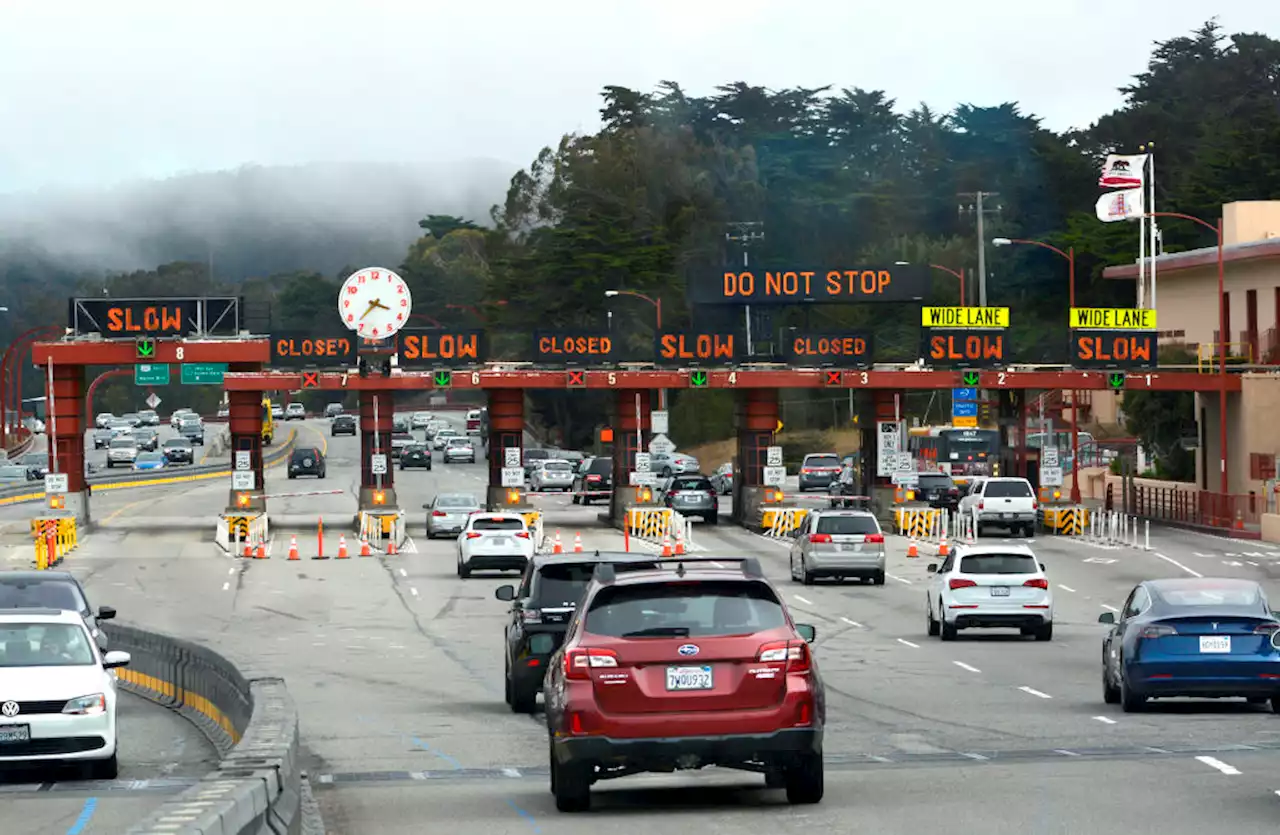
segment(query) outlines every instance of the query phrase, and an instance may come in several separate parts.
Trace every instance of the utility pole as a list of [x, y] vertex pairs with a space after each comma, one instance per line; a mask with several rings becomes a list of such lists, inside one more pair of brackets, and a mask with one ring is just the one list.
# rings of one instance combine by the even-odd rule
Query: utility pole
[[1000, 197], [999, 193], [978, 191], [971, 193], [962, 193], [958, 195], [962, 200], [973, 201], [967, 204], [963, 203], [959, 204], [958, 211], [961, 216], [968, 214], [976, 214], [977, 235], [979, 240], [977, 253], [978, 261], [978, 307], [987, 307], [987, 277], [985, 259], [986, 238], [985, 233], [985, 218], [987, 214], [999, 215], [1003, 208], [998, 204], [992, 208], [985, 205], [984, 201], [989, 198]]
[[[749, 246], [764, 239], [763, 222], [731, 222], [725, 236], [726, 242], [737, 242], [742, 245], [743, 267], [744, 272], [749, 269]], [[746, 356], [748, 360], [753, 356], [751, 307], [747, 304], [744, 314], [746, 333]]]

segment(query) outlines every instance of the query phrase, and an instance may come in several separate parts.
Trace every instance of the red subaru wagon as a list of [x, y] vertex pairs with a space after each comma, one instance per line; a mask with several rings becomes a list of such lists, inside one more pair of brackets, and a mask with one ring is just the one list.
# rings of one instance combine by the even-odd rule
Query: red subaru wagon
[[785, 788], [790, 803], [819, 803], [823, 795], [824, 688], [809, 643], [816, 637], [813, 626], [794, 623], [775, 588], [765, 578], [756, 558], [676, 559], [658, 569], [619, 573], [607, 562], [597, 566], [562, 645], [548, 664], [544, 690], [549, 737], [551, 788], [560, 812], [586, 811], [590, 805], [592, 783], [643, 772], [663, 772], [717, 766], [763, 773], [770, 788]]

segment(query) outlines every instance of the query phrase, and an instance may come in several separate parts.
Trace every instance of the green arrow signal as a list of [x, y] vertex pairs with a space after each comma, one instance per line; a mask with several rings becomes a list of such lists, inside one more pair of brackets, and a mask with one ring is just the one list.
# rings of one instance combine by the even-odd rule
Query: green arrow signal
[[452, 375], [451, 371], [435, 371], [433, 380], [436, 387], [450, 387], [451, 383]]
[[975, 387], [979, 385], [980, 381], [980, 374], [976, 371], [964, 371], [962, 377], [964, 386], [969, 387]]
[[1125, 379], [1125, 374], [1121, 373], [1112, 373], [1108, 375], [1108, 385], [1113, 389], [1121, 389], [1124, 387]]
[[690, 378], [690, 382], [693, 387], [706, 387], [708, 383], [708, 376], [706, 372], [700, 371], [691, 372]]
[[147, 359], [155, 356], [156, 346], [154, 339], [148, 338], [139, 338], [136, 343], [137, 358]]

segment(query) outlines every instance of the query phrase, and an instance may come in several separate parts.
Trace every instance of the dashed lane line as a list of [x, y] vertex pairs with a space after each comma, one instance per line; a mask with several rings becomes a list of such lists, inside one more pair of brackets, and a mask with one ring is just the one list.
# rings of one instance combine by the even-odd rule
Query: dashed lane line
[[887, 577], [894, 580], [908, 585], [913, 584], [912, 581], [895, 575], [890, 574], [886, 574]]
[[1068, 592], [1075, 593], [1077, 589], [1070, 587], [1063, 584], [1058, 584], [1058, 587], [1063, 590]]
[[1103, 603], [1105, 604], [1100, 604], [1102, 608], [1106, 609], [1114, 613], [1118, 613], [1120, 610], [1113, 606]]
[[1155, 553], [1155, 556], [1175, 566], [1193, 576], [1197, 578], [1203, 578], [1204, 575], [1161, 553]]
[[920, 648], [920, 645], [900, 638], [896, 640], [902, 644], [911, 648]]
[[1228, 764], [1211, 756], [1203, 755], [1195, 758], [1196, 760], [1216, 769], [1225, 775], [1233, 776], [1242, 774], [1239, 770]]
[[964, 662], [960, 661], [953, 661], [952, 663], [957, 666], [963, 669], [973, 673], [980, 673], [981, 671], [977, 668]]
[[1033, 696], [1044, 699], [1052, 699], [1050, 695], [1027, 686], [1020, 686], [1019, 690]]
[[864, 626], [862, 624], [856, 621], [850, 619], [846, 617], [841, 616], [840, 620], [851, 626], [858, 628], [862, 628]]
[[416, 588], [411, 586], [410, 589], [411, 595], [417, 598], [419, 594], [417, 589]]
[[805, 605], [812, 606], [814, 605], [813, 602], [797, 594], [792, 596], [798, 601]]
[[230, 588], [230, 582], [228, 581], [223, 583], [222, 590], [227, 592]]
[[1091, 718], [1102, 723], [1112, 725], [1117, 724], [1115, 720], [1105, 716], [1098, 715]]

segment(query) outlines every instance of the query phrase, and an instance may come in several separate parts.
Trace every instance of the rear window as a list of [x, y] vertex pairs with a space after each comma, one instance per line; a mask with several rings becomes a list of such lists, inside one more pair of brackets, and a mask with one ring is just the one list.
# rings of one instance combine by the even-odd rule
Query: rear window
[[471, 445], [471, 441], [467, 438], [455, 437], [447, 439], [448, 445], [456, 447], [467, 447]]
[[305, 448], [301, 449], [295, 449], [292, 455], [293, 460], [300, 461], [307, 459], [315, 459], [319, 457], [319, 450], [312, 448]]
[[608, 587], [599, 592], [593, 600], [584, 627], [590, 633], [615, 637], [703, 637], [747, 634], [784, 627], [787, 622], [781, 605], [770, 588], [763, 583], [735, 581], [697, 581]]
[[880, 532], [876, 521], [873, 517], [860, 515], [842, 516], [834, 515], [821, 515], [818, 520], [816, 533], [839, 535], [875, 534]]
[[27, 608], [46, 608], [82, 612], [87, 610], [88, 606], [75, 584], [67, 582], [42, 582], [21, 583], [0, 582], [0, 609]]
[[1033, 494], [1029, 485], [1022, 481], [989, 481], [983, 494], [985, 497], [1000, 498], [1032, 497]]
[[577, 564], [549, 564], [540, 569], [536, 597], [539, 605], [551, 607], [562, 606], [575, 606], [581, 597], [595, 570], [596, 563]]
[[1204, 588], [1159, 589], [1160, 596], [1170, 605], [1192, 607], [1198, 606], [1217, 607], [1225, 606], [1256, 607], [1261, 605], [1262, 599], [1259, 588], [1236, 587], [1210, 587]]
[[546, 471], [557, 472], [572, 472], [572, 465], [566, 461], [550, 461], [543, 466]]
[[523, 451], [523, 457], [526, 462], [545, 459], [549, 458], [549, 453], [547, 450], [537, 449], [532, 449]]
[[591, 461], [586, 470], [586, 473], [600, 475], [611, 475], [613, 467], [613, 460], [610, 458], [596, 458]]
[[472, 525], [472, 530], [485, 531], [520, 531], [525, 530], [525, 523], [519, 519], [489, 518], [475, 519]]
[[950, 477], [944, 475], [928, 474], [921, 474], [918, 478], [918, 484], [921, 489], [951, 489], [955, 485]]
[[832, 468], [838, 468], [841, 466], [839, 458], [835, 455], [811, 455], [804, 458], [803, 466], [809, 467]]
[[1038, 566], [1034, 557], [1023, 554], [983, 554], [963, 557], [961, 563], [961, 572], [968, 574], [1033, 574], [1038, 572]]
[[709, 491], [713, 489], [709, 479], [702, 477], [678, 477], [673, 479], [670, 489], [673, 491], [679, 490], [700, 491]]
[[473, 497], [467, 496], [450, 496], [447, 495], [438, 497], [436, 504], [437, 507], [446, 508], [472, 508], [477, 507], [477, 502]]

